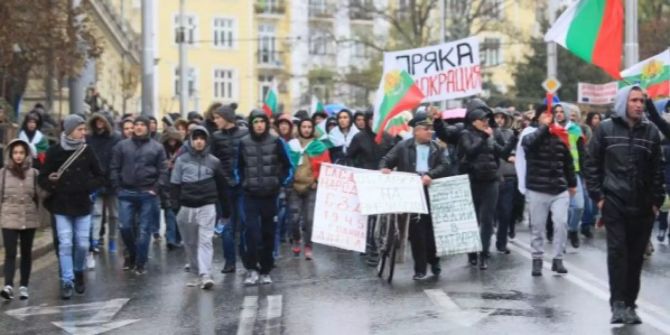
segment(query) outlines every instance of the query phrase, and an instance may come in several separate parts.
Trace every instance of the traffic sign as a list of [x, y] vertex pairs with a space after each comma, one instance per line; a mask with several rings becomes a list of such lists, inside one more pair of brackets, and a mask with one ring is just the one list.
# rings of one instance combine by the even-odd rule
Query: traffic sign
[[545, 90], [546, 92], [551, 93], [555, 93], [561, 87], [561, 83], [554, 77], [549, 77], [543, 81], [542, 86]]

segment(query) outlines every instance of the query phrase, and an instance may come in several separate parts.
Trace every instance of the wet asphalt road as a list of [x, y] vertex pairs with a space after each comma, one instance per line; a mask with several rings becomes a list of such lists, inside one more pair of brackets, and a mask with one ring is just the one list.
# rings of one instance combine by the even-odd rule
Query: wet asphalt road
[[545, 266], [543, 278], [531, 278], [530, 270], [529, 238], [525, 227], [519, 226], [516, 240], [511, 243], [512, 255], [493, 254], [488, 271], [468, 267], [464, 255], [442, 259], [443, 273], [440, 278], [418, 283], [411, 280], [411, 257], [397, 268], [395, 280], [391, 286], [376, 277], [376, 270], [365, 265], [365, 258], [356, 253], [316, 245], [314, 262], [293, 257], [285, 246], [273, 275], [274, 285], [258, 287], [243, 287], [243, 273], [238, 263], [238, 273], [226, 275], [219, 273], [222, 263], [220, 243], [216, 241], [215, 274], [216, 287], [210, 292], [185, 285], [195, 277], [183, 271], [184, 255], [182, 250], [167, 252], [162, 244], [153, 243], [147, 275], [139, 276], [121, 270], [122, 258], [104, 251], [98, 258], [97, 268], [87, 273], [87, 292], [67, 302], [58, 298], [57, 268], [54, 255], [40, 262], [44, 264], [34, 271], [31, 283], [31, 300], [0, 304], [0, 334], [7, 334], [195, 334], [542, 334], [670, 334], [670, 294], [667, 289], [670, 267], [670, 246], [655, 241], [656, 252], [645, 265], [639, 311], [645, 323], [639, 326], [615, 327], [609, 325], [608, 291], [603, 232], [598, 232], [594, 240], [587, 241], [577, 250], [569, 248], [565, 263], [570, 273], [565, 276], [555, 276]]

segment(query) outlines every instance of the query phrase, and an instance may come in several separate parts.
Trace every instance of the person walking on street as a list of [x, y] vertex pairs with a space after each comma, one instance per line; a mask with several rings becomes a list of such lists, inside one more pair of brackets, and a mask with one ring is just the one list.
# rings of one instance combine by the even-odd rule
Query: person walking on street
[[36, 110], [31, 111], [25, 116], [18, 138], [30, 144], [33, 167], [40, 169], [44, 161], [49, 144], [48, 140], [41, 131], [42, 125], [42, 114]]
[[[466, 129], [462, 131], [457, 150], [461, 162], [460, 166], [461, 172], [469, 175], [474, 204], [480, 229], [483, 250], [479, 256], [479, 267], [482, 271], [488, 268], [488, 263], [490, 244], [495, 216], [499, 189], [499, 159], [508, 159], [510, 153], [516, 143], [516, 139], [510, 140], [504, 148], [495, 140], [497, 131], [492, 128], [495, 124], [493, 117], [493, 112], [481, 99], [474, 99], [468, 104], [466, 114]], [[469, 264], [477, 265], [477, 255], [471, 252], [468, 256]]]
[[0, 225], [2, 232], [5, 253], [4, 266], [4, 277], [5, 285], [0, 294], [5, 299], [10, 300], [14, 298], [14, 279], [16, 264], [17, 250], [20, 241], [21, 254], [19, 295], [21, 300], [29, 299], [28, 287], [32, 264], [32, 247], [36, 230], [39, 226], [38, 212], [39, 202], [36, 184], [38, 176], [38, 171], [32, 167], [32, 160], [29, 143], [19, 139], [15, 139], [8, 144], [5, 153], [5, 165], [0, 171]]
[[553, 254], [552, 271], [562, 274], [568, 273], [562, 262], [566, 244], [568, 212], [570, 197], [575, 195], [577, 184], [573, 162], [566, 138], [562, 139], [553, 132], [550, 127], [554, 121], [551, 113], [547, 111], [547, 106], [541, 105], [536, 108], [532, 126], [537, 129], [522, 138], [522, 145], [527, 163], [526, 181], [525, 185], [531, 225], [532, 267], [532, 276], [541, 276], [544, 250], [544, 237], [548, 216], [551, 211], [553, 226]]
[[50, 196], [44, 200], [45, 206], [55, 216], [61, 277], [61, 297], [66, 300], [72, 298], [73, 290], [80, 294], [85, 293], [84, 273], [86, 256], [89, 250], [89, 244], [91, 225], [91, 213], [93, 208], [92, 195], [95, 191], [104, 185], [105, 175], [92, 148], [85, 144], [86, 125], [84, 119], [77, 115], [70, 115], [63, 120], [63, 131], [60, 137], [60, 143], [50, 147], [47, 151], [44, 165], [38, 178], [38, 183], [43, 190], [50, 192]]
[[236, 117], [234, 109], [228, 106], [224, 106], [214, 111], [213, 116], [213, 120], [217, 126], [218, 130], [213, 134], [212, 139], [213, 153], [220, 161], [226, 177], [227, 183], [224, 193], [222, 204], [222, 209], [223, 225], [221, 234], [223, 241], [223, 252], [225, 263], [221, 273], [234, 273], [236, 270], [236, 234], [240, 232], [239, 252], [243, 254], [243, 237], [241, 233], [245, 225], [243, 199], [243, 193], [240, 187], [236, 185], [234, 174], [236, 160], [239, 155], [239, 142], [249, 133], [247, 128], [238, 127], [236, 123]]
[[111, 168], [111, 176], [112, 186], [116, 190], [119, 203], [119, 220], [121, 235], [129, 255], [125, 257], [123, 269], [128, 270], [134, 269], [138, 275], [145, 274], [148, 255], [149, 241], [155, 219], [154, 215], [159, 209], [159, 198], [158, 200], [160, 178], [167, 167], [166, 155], [163, 146], [158, 142], [150, 138], [149, 131], [149, 120], [143, 116], [135, 119], [132, 137], [119, 142], [113, 149]]
[[353, 139], [358, 132], [359, 134], [359, 130], [353, 123], [353, 114], [347, 109], [342, 109], [336, 116], [336, 126], [328, 131], [330, 142], [334, 145], [330, 149], [330, 153], [332, 161], [337, 164], [342, 164], [347, 163], [345, 159], [348, 149]]
[[288, 185], [293, 177], [293, 169], [288, 156], [285, 145], [279, 138], [270, 134], [270, 121], [266, 114], [259, 110], [253, 110], [249, 116], [250, 134], [241, 140], [240, 145], [236, 171], [236, 175], [244, 192], [245, 224], [245, 237], [246, 249], [244, 257], [244, 264], [248, 272], [245, 281], [245, 285], [256, 285], [259, 281], [260, 272], [260, 284], [272, 284], [270, 273], [274, 265], [273, 253], [275, 236], [275, 225], [274, 218], [277, 213], [277, 198], [281, 187]]
[[[399, 142], [381, 159], [379, 167], [384, 174], [390, 173], [394, 168], [401, 172], [415, 173], [421, 176], [427, 200], [429, 196], [427, 190], [433, 179], [447, 177], [448, 167], [444, 153], [444, 149], [432, 140], [432, 121], [427, 118], [426, 114], [422, 113], [411, 120], [409, 125], [414, 128], [412, 138]], [[409, 224], [409, 237], [414, 263], [414, 280], [427, 280], [427, 267], [430, 263], [432, 275], [439, 276], [441, 269], [435, 243], [432, 218], [430, 214], [412, 215], [412, 220]]]
[[[514, 226], [513, 213], [516, 188], [517, 188], [517, 175], [514, 167], [515, 153], [512, 151], [507, 159], [499, 158], [499, 167], [498, 171], [502, 179], [499, 185], [498, 201], [496, 211], [497, 226], [496, 239], [496, 247], [497, 251], [503, 254], [511, 253], [507, 247], [508, 235], [510, 228]], [[511, 128], [513, 120], [511, 113], [506, 108], [496, 108], [493, 113], [495, 121], [498, 127], [495, 139], [499, 146], [504, 147], [511, 141], [515, 139], [514, 131]]]
[[166, 226], [166, 247], [169, 251], [182, 247], [182, 237], [177, 224], [176, 213], [173, 209], [173, 202], [179, 200], [171, 198], [169, 183], [170, 177], [174, 167], [175, 162], [177, 158], [177, 153], [183, 145], [183, 138], [180, 132], [172, 127], [168, 127], [162, 136], [161, 141], [165, 150], [166, 156], [168, 163], [167, 170], [167, 174], [161, 184], [160, 191], [161, 208], [163, 209]]
[[[315, 138], [315, 125], [311, 119], [302, 119], [298, 124], [297, 137], [288, 142], [289, 154], [292, 164], [296, 169], [293, 183], [288, 192], [288, 205], [290, 212], [289, 220], [292, 232], [293, 252], [296, 257], [300, 255], [301, 242], [304, 243], [304, 254], [306, 260], [313, 260], [313, 251], [311, 238], [317, 185], [321, 164], [331, 162], [329, 152], [325, 144]], [[305, 227], [300, 227], [302, 222]]]
[[645, 94], [639, 86], [629, 86], [619, 90], [615, 100], [615, 114], [608, 120], [603, 121], [596, 130], [588, 146], [588, 154], [585, 168], [587, 188], [591, 197], [601, 210], [607, 234], [607, 256], [612, 314], [611, 324], [638, 324], [642, 322], [636, 312], [636, 302], [640, 288], [640, 279], [645, 249], [650, 239], [654, 218], [663, 202], [665, 197], [663, 169], [663, 153], [658, 129], [644, 118], [645, 108]]
[[190, 133], [190, 137], [185, 153], [177, 158], [170, 179], [171, 188], [174, 201], [172, 210], [177, 213], [177, 221], [185, 242], [186, 253], [192, 272], [199, 275], [201, 289], [211, 289], [214, 284], [212, 277], [213, 241], [214, 226], [217, 218], [216, 206], [224, 192], [226, 180], [219, 160], [209, 153], [209, 132], [202, 126], [196, 126]]

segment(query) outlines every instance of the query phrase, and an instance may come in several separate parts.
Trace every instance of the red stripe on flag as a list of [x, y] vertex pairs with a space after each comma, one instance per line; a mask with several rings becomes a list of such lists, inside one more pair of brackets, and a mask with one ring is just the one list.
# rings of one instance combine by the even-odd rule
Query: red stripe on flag
[[649, 97], [653, 99], [665, 97], [670, 97], [670, 81], [664, 81], [664, 82], [657, 84], [651, 85], [646, 88]]
[[383, 133], [386, 128], [388, 123], [395, 117], [401, 113], [405, 111], [414, 109], [421, 103], [425, 96], [419, 87], [414, 83], [408, 90], [405, 95], [393, 108], [386, 116], [382, 121], [381, 125], [377, 134], [375, 140], [378, 144], [381, 143], [383, 137]]
[[268, 117], [268, 118], [272, 118], [273, 114], [272, 115], [272, 110], [267, 104], [263, 104], [263, 106], [262, 108], [265, 113]]
[[593, 49], [592, 62], [596, 65], [602, 68], [611, 76], [616, 79], [621, 79], [620, 72], [623, 50], [623, 37], [624, 9], [621, 0], [607, 0], [600, 29]]

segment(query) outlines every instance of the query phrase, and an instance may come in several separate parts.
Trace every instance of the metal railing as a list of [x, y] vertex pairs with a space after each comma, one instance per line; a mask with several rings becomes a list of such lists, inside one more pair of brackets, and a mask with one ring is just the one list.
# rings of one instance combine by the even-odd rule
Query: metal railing
[[258, 14], [275, 14], [280, 15], [286, 13], [286, 5], [284, 0], [257, 0], [254, 6], [255, 12]]

